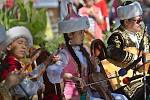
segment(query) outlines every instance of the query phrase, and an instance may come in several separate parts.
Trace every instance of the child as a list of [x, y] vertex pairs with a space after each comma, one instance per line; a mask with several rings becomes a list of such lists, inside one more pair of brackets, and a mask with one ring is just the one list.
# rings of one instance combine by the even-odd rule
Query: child
[[[48, 67], [46, 71], [47, 71], [47, 75], [50, 82], [51, 81], [53, 84], [62, 82], [63, 79], [64, 85], [64, 89], [63, 93], [65, 100], [87, 100], [86, 95], [87, 93], [90, 98], [92, 97], [94, 99], [101, 100], [99, 95], [99, 98], [97, 98], [92, 94], [92, 90], [86, 84], [90, 82], [88, 76], [94, 69], [92, 68], [96, 67], [96, 71], [98, 72], [101, 70], [96, 66], [93, 65], [90, 59], [90, 56], [87, 49], [83, 43], [84, 37], [84, 30], [88, 28], [89, 27], [89, 23], [87, 17], [80, 17], [79, 15], [75, 14], [72, 8], [72, 4], [70, 3], [68, 3], [68, 16], [66, 16], [65, 20], [59, 22], [60, 33], [64, 33], [64, 37], [66, 45], [66, 47], [59, 52], [58, 57], [59, 55], [61, 60], [60, 60], [54, 64]], [[119, 99], [122, 100], [124, 100], [124, 98]]]
[[7, 54], [4, 60], [3, 61], [4, 64], [7, 64], [7, 62], [9, 66], [2, 71], [2, 77], [4, 81], [8, 75], [8, 74], [12, 73], [19, 74], [17, 75], [21, 78], [17, 78], [20, 79], [21, 83], [15, 87], [15, 97], [17, 93], [17, 95], [20, 99], [20, 96], [24, 98], [25, 100], [26, 96], [29, 100], [29, 98], [33, 98], [31, 97], [36, 94], [37, 90], [41, 88], [43, 85], [42, 81], [42, 77], [39, 77], [37, 81], [32, 81], [27, 77], [30, 77], [31, 75], [31, 78], [35, 76], [39, 76], [38, 74], [41, 70], [45, 70], [46, 66], [52, 61], [51, 57], [46, 60], [35, 69], [34, 69], [32, 73], [30, 73], [30, 76], [28, 76], [27, 66], [22, 62], [22, 60], [26, 55], [29, 49], [33, 44], [33, 41], [32, 36], [30, 32], [26, 27], [22, 26], [16, 26], [11, 28], [6, 32], [7, 38], [5, 42]]
[[33, 41], [30, 31], [26, 28], [22, 26], [17, 26], [15, 27], [14, 27], [10, 29], [6, 32], [7, 38], [5, 42], [5, 43], [7, 47], [6, 46], [7, 55], [4, 60], [3, 63], [7, 63], [9, 64], [9, 68], [4, 70], [3, 70], [2, 74], [2, 78], [5, 80], [8, 74], [13, 71], [17, 70], [21, 70], [21, 69], [25, 68], [25, 65], [22, 64], [24, 63], [20, 61], [25, 57], [27, 52], [28, 52], [28, 47], [31, 47], [33, 45]]

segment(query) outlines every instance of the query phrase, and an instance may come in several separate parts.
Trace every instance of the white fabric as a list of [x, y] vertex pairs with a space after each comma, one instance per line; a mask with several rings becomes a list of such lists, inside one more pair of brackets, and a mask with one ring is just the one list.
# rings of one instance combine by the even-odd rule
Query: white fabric
[[[20, 84], [25, 90], [26, 91], [28, 95], [32, 97], [34, 95], [38, 93], [36, 92], [44, 86], [43, 81], [43, 77], [41, 76], [39, 80], [35, 81], [34, 82], [27, 78], [24, 79]], [[40, 73], [41, 69], [45, 67], [45, 66], [43, 63], [38, 66], [36, 67], [38, 68], [33, 69], [33, 70], [30, 74], [30, 76], [35, 77]], [[17, 86], [16, 86], [15, 90], [15, 94], [22, 95], [22, 96], [26, 96], [26, 95], [22, 89], [21, 89], [19, 85]]]
[[77, 18], [73, 18], [66, 20], [61, 21], [58, 23], [59, 27], [59, 32], [62, 33], [69, 33], [77, 31], [84, 30], [88, 28], [89, 28], [89, 22], [87, 17], [75, 17]]
[[131, 32], [129, 33], [129, 37], [131, 40], [132, 41], [136, 44], [136, 48], [139, 48], [139, 44], [138, 39], [135, 33]]
[[141, 15], [142, 15], [143, 12], [141, 7], [140, 4], [141, 3], [136, 2], [134, 2], [130, 4], [125, 6], [120, 6], [117, 8], [117, 12], [118, 16], [120, 19], [120, 20], [129, 19], [133, 17], [135, 17]]
[[26, 27], [22, 26], [17, 26], [10, 28], [7, 32], [6, 30], [6, 34], [7, 38], [5, 42], [5, 44], [6, 46], [13, 42], [16, 38], [21, 37], [23, 37], [27, 39], [28, 43], [28, 44], [30, 47], [33, 46], [33, 39], [31, 33]]
[[[59, 30], [60, 33], [69, 33], [77, 31], [84, 30], [88, 28], [89, 28], [89, 22], [87, 18], [85, 17], [81, 17], [77, 14], [73, 8], [72, 0], [61, 0], [60, 3], [60, 21], [58, 22]], [[72, 14], [68, 14], [68, 10], [67, 6], [68, 4], [72, 4], [72, 8], [73, 12], [70, 13]], [[69, 18], [66, 19], [66, 15], [68, 17], [69, 15]]]
[[67, 55], [68, 55], [68, 53], [64, 48], [63, 51], [62, 49], [58, 55], [58, 57], [59, 55], [61, 60], [59, 61], [56, 62], [58, 63], [51, 65], [50, 64], [46, 70], [49, 81], [54, 84], [55, 83], [59, 83], [64, 79], [61, 78], [61, 74], [64, 68], [64, 66], [68, 64], [68, 61], [69, 59]]
[[116, 100], [128, 100], [124, 95], [116, 93], [111, 93], [111, 94], [115, 99]]
[[[67, 50], [63, 49], [64, 50], [60, 50], [62, 51], [58, 54], [61, 58], [62, 59], [55, 64], [51, 65], [49, 65], [46, 71], [47, 73], [48, 78], [51, 83], [59, 83], [64, 79], [61, 78], [61, 74], [64, 68], [64, 66], [66, 66], [68, 64], [69, 60], [68, 54], [69, 55]], [[85, 57], [83, 57], [83, 53], [82, 55], [81, 51], [79, 51], [79, 47], [73, 47], [73, 48], [75, 52], [75, 53], [81, 62], [81, 64], [83, 64], [86, 70], [87, 66], [87, 65]], [[97, 72], [100, 72], [100, 69], [97, 65]], [[86, 75], [86, 72], [85, 73]]]

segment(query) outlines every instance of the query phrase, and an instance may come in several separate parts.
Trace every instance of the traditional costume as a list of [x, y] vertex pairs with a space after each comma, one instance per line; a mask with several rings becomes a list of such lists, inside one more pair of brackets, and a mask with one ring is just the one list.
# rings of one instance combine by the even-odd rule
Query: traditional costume
[[[108, 44], [108, 49], [107, 47], [109, 58], [110, 56], [110, 62], [111, 62], [119, 67], [124, 68], [133, 63], [139, 57], [138, 54], [142, 47], [142, 52], [146, 52], [148, 53], [150, 49], [149, 48], [149, 37], [145, 31], [143, 27], [143, 30], [140, 32], [133, 32], [129, 31], [122, 25], [120, 25], [112, 34], [109, 38], [107, 42]], [[119, 17], [121, 21], [122, 20], [130, 19], [137, 16], [141, 16], [143, 12], [141, 7], [139, 3], [138, 2], [134, 2], [128, 5], [123, 6], [119, 6], [117, 10], [118, 14], [118, 18]], [[128, 85], [123, 84], [127, 87], [124, 88], [123, 86], [125, 93], [131, 98], [132, 96], [134, 100], [136, 98], [136, 100], [137, 100], [138, 97], [136, 97], [141, 95], [142, 94], [137, 92], [137, 95], [135, 93], [139, 87], [143, 86], [143, 83], [140, 78], [139, 80], [138, 78], [137, 82], [134, 83], [134, 86], [132, 83]], [[123, 76], [127, 74], [124, 74], [124, 72], [119, 71], [121, 72], [116, 72]], [[120, 83], [119, 83], [115, 86], [121, 87]], [[131, 66], [136, 66], [137, 63], [133, 65]], [[135, 97], [134, 99], [134, 96], [132, 95], [136, 95]], [[132, 74], [134, 73], [132, 72], [131, 72]], [[138, 99], [140, 100], [140, 98]], [[122, 80], [121, 81], [122, 83]]]
[[[15, 84], [18, 85], [13, 89], [15, 90], [14, 95], [18, 95], [20, 97], [25, 97], [30, 98], [34, 95], [36, 94], [38, 89], [41, 88], [42, 84], [42, 78], [41, 78], [37, 81], [34, 82], [29, 79], [26, 76], [24, 79], [20, 79], [20, 81], [21, 81], [19, 85]], [[6, 32], [6, 36], [7, 36], [5, 41], [4, 42], [4, 47], [6, 47], [16, 40], [16, 39], [21, 38], [21, 37], [26, 39], [29, 47], [33, 46], [33, 41], [32, 36], [30, 32], [26, 27], [22, 26], [16, 26], [12, 28], [11, 28]], [[3, 79], [4, 81], [8, 75], [9, 74], [14, 71], [17, 70], [18, 72], [23, 68], [25, 68], [25, 64], [16, 58], [15, 55], [12, 55], [11, 52], [8, 52], [8, 53], [4, 60], [3, 59], [3, 64], [6, 65], [8, 65], [7, 68], [5, 68], [3, 69], [1, 74]], [[33, 70], [30, 74], [31, 77], [32, 75], [32, 77], [38, 74], [40, 70], [41, 69], [46, 65], [42, 64], [37, 67], [39, 68]]]
[[[70, 75], [78, 78], [82, 78], [87, 84], [88, 82], [88, 76], [91, 70], [92, 64], [91, 64], [89, 56], [90, 56], [86, 47], [81, 44], [82, 45], [70, 45], [68, 40], [67, 40], [65, 36], [72, 33], [73, 32], [76, 32], [87, 29], [89, 27], [89, 23], [87, 17], [81, 17], [77, 15], [71, 10], [68, 11], [73, 13], [69, 14], [68, 15], [64, 20], [63, 20], [59, 22], [59, 29], [60, 33], [64, 33], [64, 37], [66, 42], [66, 47], [60, 50], [58, 54], [59, 57], [60, 55], [60, 60], [58, 61], [54, 64], [49, 66], [46, 71], [49, 81], [54, 84], [63, 82], [64, 83], [63, 94], [65, 99], [68, 100], [86, 100], [86, 94], [89, 95], [90, 100], [102, 100], [100, 95], [95, 91], [94, 94], [92, 91], [88, 90], [88, 92], [86, 91], [80, 91], [77, 87], [76, 85], [77, 83], [71, 79], [63, 79], [63, 78], [66, 73]], [[126, 100], [126, 98], [124, 96], [120, 95], [115, 95], [116, 100]], [[97, 65], [96, 67], [96, 71], [99, 72], [100, 70], [100, 69]], [[70, 9], [70, 5], [73, 5], [69, 3], [68, 4], [68, 9]], [[73, 33], [75, 34], [77, 33]]]

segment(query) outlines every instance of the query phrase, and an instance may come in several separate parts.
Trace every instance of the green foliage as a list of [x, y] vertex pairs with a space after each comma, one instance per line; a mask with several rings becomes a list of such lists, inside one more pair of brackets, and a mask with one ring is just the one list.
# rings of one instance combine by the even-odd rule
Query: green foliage
[[50, 52], [52, 53], [56, 51], [58, 48], [60, 44], [64, 43], [64, 39], [63, 34], [59, 34], [61, 35], [57, 35], [53, 37], [55, 38], [51, 40], [46, 42], [46, 49]]
[[38, 10], [34, 8], [33, 9], [33, 4], [32, 0], [31, 0], [26, 4], [23, 3], [23, 0], [15, 0], [15, 6], [11, 9], [5, 8], [4, 6], [2, 10], [0, 10], [0, 24], [4, 25], [6, 28], [7, 29], [8, 29], [14, 26], [18, 25], [22, 25], [28, 27], [30, 29], [33, 36], [34, 44], [36, 44], [36, 45], [42, 42], [45, 38], [44, 34], [46, 26], [47, 21], [46, 16], [46, 9], [38, 9]]

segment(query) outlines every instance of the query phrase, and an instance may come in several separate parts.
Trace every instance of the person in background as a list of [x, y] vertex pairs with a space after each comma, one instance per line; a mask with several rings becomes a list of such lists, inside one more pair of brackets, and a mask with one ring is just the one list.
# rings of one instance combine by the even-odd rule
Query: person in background
[[[126, 1], [122, 3], [122, 5], [117, 8], [117, 13], [120, 20], [121, 25], [115, 30], [114, 30], [112, 34], [109, 38], [107, 42], [108, 46], [107, 49], [109, 58], [110, 58], [113, 64], [117, 65], [117, 67], [124, 68], [125, 68], [131, 65], [129, 64], [134, 64], [134, 65], [131, 66], [140, 66], [147, 61], [144, 60], [143, 63], [140, 58], [141, 56], [145, 58], [143, 59], [146, 59], [146, 55], [144, 56], [140, 55], [141, 51], [144, 54], [148, 52], [150, 52], [149, 45], [149, 41], [148, 36], [145, 30], [147, 29], [142, 25], [142, 16], [143, 12], [139, 2], [136, 2]], [[142, 78], [137, 78], [139, 79], [134, 80], [134, 86], [131, 81], [131, 84], [124, 85], [119, 83], [118, 86], [119, 86], [123, 86], [120, 88], [118, 87], [118, 91], [124, 92], [127, 95], [132, 99], [135, 100], [140, 100], [144, 99], [143, 82], [139, 81]], [[136, 76], [138, 72], [131, 70], [120, 71], [122, 70], [118, 71], [119, 75], [124, 76], [127, 74], [128, 77]], [[128, 76], [130, 72], [131, 71], [131, 74], [132, 75]], [[138, 90], [136, 91], [132, 92], [134, 91], [132, 90]], [[135, 64], [135, 60], [137, 63]], [[121, 82], [124, 80], [120, 80]], [[138, 85], [138, 86], [135, 85], [139, 84]]]
[[88, 17], [90, 25], [89, 29], [87, 30], [87, 34], [88, 33], [90, 34], [92, 38], [96, 39], [100, 39], [102, 40], [104, 39], [104, 35], [102, 31], [101, 25], [102, 25], [104, 21], [103, 18], [101, 11], [101, 10], [100, 8], [95, 6], [94, 3], [94, 1], [92, 0], [83, 0], [85, 4], [85, 6], [79, 9], [79, 15]]
[[109, 10], [107, 5], [106, 0], [94, 0], [95, 4], [94, 5], [100, 8], [104, 21], [104, 22], [101, 26], [103, 32], [110, 31], [109, 17]]

